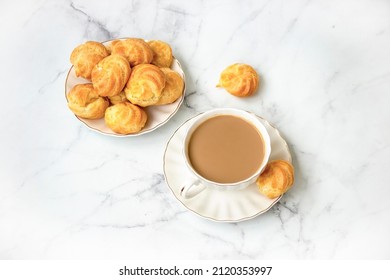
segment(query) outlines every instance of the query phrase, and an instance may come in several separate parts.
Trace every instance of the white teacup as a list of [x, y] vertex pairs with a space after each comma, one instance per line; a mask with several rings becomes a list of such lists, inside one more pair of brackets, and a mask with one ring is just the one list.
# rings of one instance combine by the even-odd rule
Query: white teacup
[[[271, 151], [271, 146], [269, 134], [264, 126], [254, 114], [242, 110], [230, 108], [219, 108], [210, 110], [204, 113], [192, 124], [190, 126], [186, 132], [183, 145], [183, 155], [187, 166], [193, 175], [193, 179], [184, 185], [181, 189], [181, 196], [188, 199], [193, 197], [200, 193], [206, 188], [210, 188], [222, 191], [230, 191], [243, 189], [254, 183], [260, 174], [261, 174], [268, 162]], [[202, 123], [211, 118], [220, 115], [229, 115], [238, 117], [253, 125], [253, 126], [258, 132], [261, 135], [264, 142], [264, 157], [261, 164], [253, 175], [243, 180], [232, 183], [220, 183], [209, 180], [201, 176], [192, 166], [189, 156], [188, 147], [192, 134]]]

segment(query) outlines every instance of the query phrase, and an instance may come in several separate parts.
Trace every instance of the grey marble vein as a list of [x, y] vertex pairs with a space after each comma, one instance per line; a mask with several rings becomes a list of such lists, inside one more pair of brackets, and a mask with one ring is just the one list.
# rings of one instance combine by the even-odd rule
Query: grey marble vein
[[103, 39], [108, 40], [117, 37], [115, 32], [108, 30], [104, 22], [101, 21], [92, 17], [86, 12], [84, 10], [80, 8], [75, 6], [74, 2], [71, 1], [69, 5], [69, 6], [74, 12], [75, 13], [86, 19], [87, 23], [87, 28], [85, 32], [85, 37], [88, 38], [92, 36], [94, 34], [90, 34], [89, 28], [89, 24], [96, 28], [99, 34]]

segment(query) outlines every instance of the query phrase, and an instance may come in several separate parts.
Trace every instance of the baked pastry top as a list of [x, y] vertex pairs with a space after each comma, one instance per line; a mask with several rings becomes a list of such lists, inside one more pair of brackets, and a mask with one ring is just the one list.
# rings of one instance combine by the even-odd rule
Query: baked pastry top
[[118, 94], [122, 91], [128, 80], [130, 75], [131, 69], [129, 63], [125, 57], [118, 55], [109, 55], [102, 60], [93, 68], [91, 77], [93, 86], [97, 91], [100, 96], [113, 96]]
[[173, 59], [172, 50], [169, 44], [159, 40], [152, 40], [147, 42], [147, 43], [151, 48], [153, 51], [154, 55], [151, 64], [153, 64], [160, 67], [165, 67], [169, 68], [171, 66]]
[[166, 80], [165, 75], [160, 68], [154, 65], [150, 64], [141, 64], [134, 67], [125, 88], [125, 93], [128, 100], [132, 103], [144, 107], [156, 104], [159, 100], [161, 96], [163, 90], [165, 86]]
[[184, 81], [180, 74], [175, 71], [170, 69], [171, 68], [160, 68], [163, 73], [165, 74], [166, 82], [165, 86], [163, 90], [160, 98], [156, 104], [154, 105], [162, 105], [169, 104], [175, 102], [178, 98], [182, 96], [184, 87]]
[[113, 96], [108, 97], [111, 104], [113, 105], [123, 102], [128, 101], [127, 99], [124, 91], [122, 91], [118, 94]]
[[72, 52], [70, 58], [70, 63], [74, 66], [75, 72], [76, 77], [82, 77], [86, 79], [90, 79], [92, 70], [95, 65], [104, 58], [109, 55], [107, 50], [104, 45], [98, 42], [89, 41], [76, 47]]
[[288, 191], [294, 183], [294, 169], [291, 163], [287, 161], [281, 160], [275, 160], [270, 162], [269, 162], [262, 174], [261, 174], [257, 180], [258, 190], [263, 194], [272, 199], [277, 197]]
[[221, 74], [218, 86], [223, 88], [233, 95], [240, 97], [244, 97], [248, 96], [253, 95], [258, 88], [259, 84], [259, 77], [255, 70], [249, 65], [240, 63], [236, 63], [227, 67]]
[[73, 87], [67, 95], [68, 102], [68, 106], [73, 113], [77, 116], [82, 118], [91, 119], [99, 119], [103, 117], [106, 110], [110, 103], [104, 98], [99, 96], [92, 84], [79, 84]]
[[135, 66], [139, 64], [146, 64], [150, 63], [153, 59], [153, 52], [149, 45], [142, 39], [134, 38], [130, 38], [123, 40], [114, 40], [111, 44], [110, 48], [111, 50], [111, 54], [115, 54], [123, 56], [129, 61], [131, 67]]
[[128, 102], [122, 102], [115, 105], [108, 107], [105, 113], [105, 121], [106, 125], [116, 133], [125, 134], [135, 133], [140, 131], [145, 125], [147, 120], [147, 115], [143, 109], [139, 107]]

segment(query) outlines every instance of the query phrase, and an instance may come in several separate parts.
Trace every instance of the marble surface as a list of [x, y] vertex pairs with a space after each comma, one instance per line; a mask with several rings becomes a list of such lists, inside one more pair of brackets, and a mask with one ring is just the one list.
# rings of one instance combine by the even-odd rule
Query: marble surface
[[[2, 106], [0, 113], [1, 144], [0, 149], [0, 259], [120, 259], [263, 259], [386, 259], [390, 258], [390, 203], [390, 129], [390, 1], [305, 1], [237, 1], [157, 1], [62, 1], [2, 1], [0, 5], [0, 28], [1, 32], [0, 75]], [[278, 127], [290, 146], [296, 170], [296, 185], [268, 212], [247, 222], [228, 224], [215, 223], [198, 217], [178, 203], [165, 184], [162, 166], [162, 158], [166, 142], [179, 125], [197, 113], [216, 107], [232, 107], [249, 110], [265, 118]], [[135, 138], [120, 138], [108, 137], [89, 130], [79, 122], [66, 107], [63, 82], [70, 67], [69, 56], [75, 46], [87, 40], [101, 41], [125, 36], [164, 40], [170, 43], [177, 58], [181, 61], [187, 76], [187, 89], [185, 101], [177, 114], [165, 125], [154, 132]], [[239, 99], [215, 88], [221, 71], [228, 65], [237, 62], [249, 63], [260, 73], [262, 85], [254, 98]]]

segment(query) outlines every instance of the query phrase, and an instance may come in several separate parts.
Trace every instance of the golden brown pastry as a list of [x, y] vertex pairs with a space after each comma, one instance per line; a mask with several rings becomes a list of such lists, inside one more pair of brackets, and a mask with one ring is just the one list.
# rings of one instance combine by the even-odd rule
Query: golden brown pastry
[[75, 75], [78, 77], [82, 77], [86, 79], [90, 79], [92, 70], [95, 65], [104, 58], [109, 55], [107, 50], [104, 45], [99, 42], [89, 41], [76, 47], [72, 52], [70, 57], [70, 61], [75, 69]]
[[106, 48], [108, 53], [110, 54], [108, 55], [112, 54], [112, 48], [111, 50], [112, 42], [118, 41], [119, 40], [114, 40], [112, 41], [108, 44], [105, 45]]
[[248, 96], [253, 95], [258, 88], [259, 82], [259, 77], [255, 70], [249, 65], [240, 63], [236, 63], [227, 67], [221, 74], [219, 83], [216, 87], [221, 87], [223, 88], [233, 95], [240, 97], [244, 97]]
[[68, 106], [75, 115], [82, 118], [91, 119], [98, 119], [103, 117], [106, 110], [110, 103], [104, 98], [99, 96], [93, 87], [90, 83], [88, 84], [79, 84], [73, 87], [67, 95], [68, 102]]
[[180, 75], [180, 74], [175, 71], [174, 71], [169, 68], [160, 68], [163, 73], [165, 74], [166, 82], [164, 89], [163, 89], [161, 97], [155, 105], [163, 105], [172, 103], [182, 96], [184, 87], [184, 83], [183, 79]]
[[149, 46], [143, 39], [133, 38], [121, 40], [116, 40], [111, 43], [111, 53], [123, 56], [129, 61], [131, 67], [135, 66], [139, 64], [146, 64], [150, 63], [153, 59], [153, 51]]
[[124, 91], [122, 91], [118, 94], [110, 97], [108, 97], [110, 101], [110, 103], [114, 105], [122, 102], [128, 101], [127, 99]]
[[156, 104], [160, 98], [166, 82], [165, 74], [161, 71], [159, 67], [151, 64], [141, 64], [134, 67], [130, 76], [130, 78], [125, 88], [125, 93], [128, 100], [132, 103], [144, 107]]
[[144, 127], [147, 120], [147, 115], [145, 111], [141, 108], [128, 102], [124, 102], [111, 106], [106, 110], [105, 115], [105, 121], [106, 125], [116, 133], [125, 134], [135, 133], [140, 131]]
[[128, 61], [123, 56], [117, 55], [109, 55], [98, 63], [93, 69], [91, 75], [93, 86], [97, 91], [100, 96], [113, 96], [118, 94], [122, 91], [128, 80], [130, 75], [131, 69]]
[[288, 191], [291, 187], [294, 181], [294, 169], [292, 165], [288, 161], [280, 160], [275, 160], [270, 162], [269, 162], [262, 174], [261, 174], [257, 180], [257, 184], [260, 192], [268, 197], [272, 199], [277, 197]]
[[173, 60], [172, 51], [170, 45], [162, 41], [156, 40], [152, 40], [147, 42], [147, 43], [151, 48], [152, 49], [154, 54], [153, 59], [151, 63], [157, 66], [161, 67], [165, 67], [169, 68], [171, 65]]

